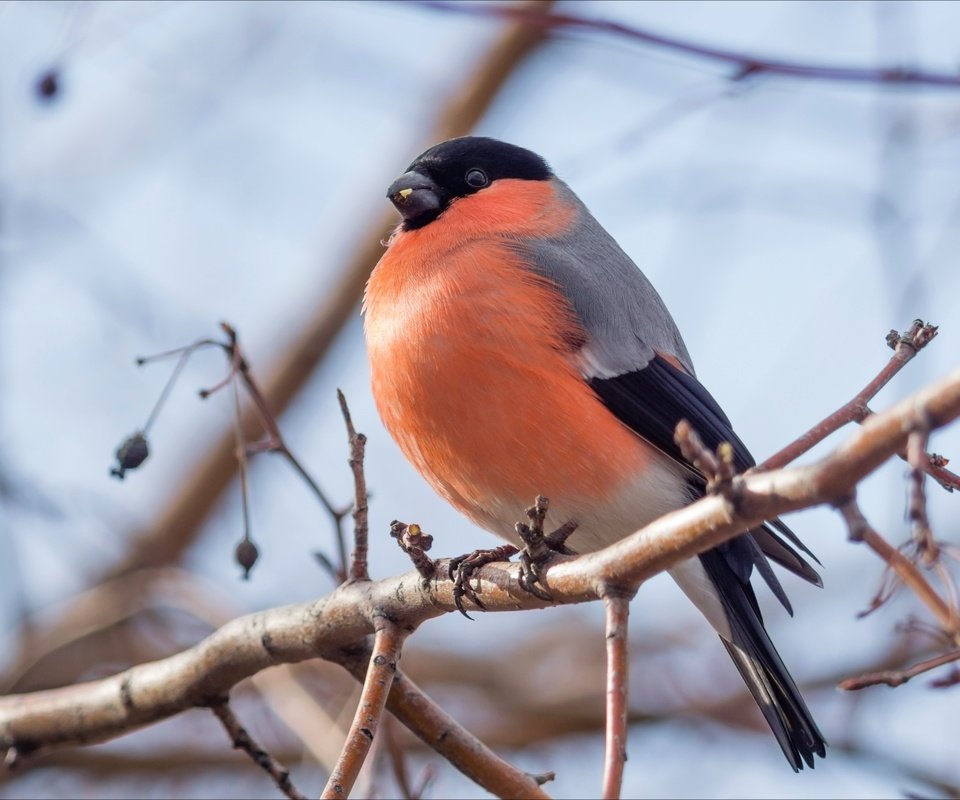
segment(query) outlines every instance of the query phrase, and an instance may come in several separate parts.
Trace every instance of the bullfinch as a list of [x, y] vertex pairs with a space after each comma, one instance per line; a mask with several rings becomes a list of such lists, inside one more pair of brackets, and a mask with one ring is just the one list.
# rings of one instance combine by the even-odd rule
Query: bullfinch
[[[576, 553], [599, 549], [705, 494], [705, 478], [682, 455], [672, 436], [679, 420], [688, 419], [710, 449], [729, 441], [740, 472], [756, 464], [718, 404], [698, 380], [677, 327], [654, 287], [566, 184], [556, 177], [544, 159], [529, 150], [490, 138], [464, 137], [437, 144], [415, 159], [386, 192], [402, 217], [368, 283], [363, 301], [374, 400], [385, 425], [405, 455], [440, 495], [480, 526], [517, 545], [516, 524], [535, 495], [548, 496], [553, 521], [577, 523], [569, 544]], [[795, 771], [825, 755], [825, 741], [765, 629], [750, 578], [755, 569], [787, 610], [793, 610], [767, 559], [820, 586], [820, 577], [803, 555], [816, 559], [781, 520], [772, 520], [671, 569], [669, 573], [716, 630]]]

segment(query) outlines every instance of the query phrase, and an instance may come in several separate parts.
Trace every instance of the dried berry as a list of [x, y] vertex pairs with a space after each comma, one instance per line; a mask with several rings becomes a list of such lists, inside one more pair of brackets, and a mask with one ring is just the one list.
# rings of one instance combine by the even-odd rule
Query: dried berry
[[243, 578], [248, 580], [250, 571], [257, 561], [259, 556], [259, 550], [251, 540], [244, 538], [237, 546], [235, 550], [235, 557], [236, 561], [244, 570]]
[[138, 468], [147, 458], [149, 454], [148, 444], [145, 436], [142, 432], [138, 431], [125, 440], [115, 453], [118, 462], [117, 466], [111, 468], [110, 474], [121, 480], [125, 477], [126, 471]]

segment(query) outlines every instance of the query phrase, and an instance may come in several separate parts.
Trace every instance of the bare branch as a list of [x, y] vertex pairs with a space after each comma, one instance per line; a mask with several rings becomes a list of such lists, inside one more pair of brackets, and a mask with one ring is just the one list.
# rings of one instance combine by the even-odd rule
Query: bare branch
[[687, 55], [717, 61], [735, 67], [731, 79], [740, 80], [750, 76], [763, 75], [840, 82], [906, 86], [910, 85], [960, 88], [960, 75], [900, 67], [861, 68], [788, 61], [764, 58], [751, 54], [698, 44], [685, 40], [655, 33], [633, 26], [607, 20], [519, 8], [498, 4], [459, 3], [439, 0], [416, 0], [419, 5], [436, 10], [519, 20], [529, 25], [544, 30], [578, 29], [610, 34]]
[[241, 750], [247, 754], [257, 766], [261, 767], [271, 778], [283, 794], [292, 800], [305, 800], [305, 796], [297, 790], [290, 780], [289, 771], [284, 768], [265, 750], [257, 743], [239, 721], [229, 706], [227, 700], [211, 704], [211, 710], [224, 726], [234, 748]]
[[[549, 797], [539, 786], [553, 778], [552, 774], [537, 776], [528, 775], [497, 756], [490, 748], [463, 728], [404, 674], [398, 670], [395, 676], [388, 700], [388, 708], [394, 716], [430, 747], [466, 776], [491, 793], [499, 797], [533, 798], [537, 800], [545, 800]], [[364, 680], [371, 652], [363, 647], [348, 648], [329, 655], [330, 659], [340, 664], [359, 680]]]
[[867, 405], [891, 379], [922, 349], [936, 336], [938, 328], [918, 319], [902, 335], [892, 330], [886, 336], [887, 345], [894, 349], [894, 354], [876, 376], [853, 398], [839, 409], [822, 420], [800, 437], [764, 461], [758, 468], [766, 470], [779, 468], [791, 463], [834, 432], [850, 422], [861, 423], [873, 413]]
[[347, 428], [350, 451], [349, 465], [354, 478], [355, 496], [353, 507], [354, 529], [354, 549], [351, 557], [349, 575], [351, 580], [369, 580], [368, 563], [368, 496], [364, 472], [364, 460], [366, 436], [357, 432], [353, 424], [345, 396], [339, 388], [337, 395], [342, 414]]
[[436, 562], [426, 554], [431, 549], [433, 542], [433, 537], [423, 532], [418, 524], [408, 524], [395, 520], [391, 524], [390, 534], [397, 542], [399, 546], [410, 558], [413, 565], [421, 575], [424, 581], [429, 581], [437, 575]]
[[904, 584], [908, 586], [933, 614], [945, 631], [954, 636], [960, 636], [960, 627], [955, 613], [926, 580], [915, 564], [887, 541], [867, 522], [852, 494], [837, 504], [838, 508], [847, 524], [851, 540], [864, 543], [886, 562], [888, 566]]
[[[373, 631], [376, 617], [392, 619], [406, 631], [456, 607], [451, 582], [436, 582], [424, 587], [420, 573], [412, 572], [375, 582], [352, 582], [340, 586], [328, 596], [314, 602], [264, 611], [232, 621], [195, 646], [170, 658], [137, 666], [102, 680], [46, 691], [0, 698], [0, 746], [20, 755], [52, 746], [102, 741], [190, 708], [214, 703], [241, 680], [269, 666], [322, 656], [343, 663], [342, 648], [354, 646]], [[765, 520], [820, 503], [838, 504], [851, 495], [857, 483], [904, 446], [919, 409], [935, 431], [960, 416], [960, 370], [870, 419], [833, 453], [815, 464], [737, 477], [736, 503], [722, 496], [710, 496], [664, 516], [634, 534], [602, 550], [576, 558], [560, 558], [548, 569], [553, 602], [572, 603], [596, 599], [606, 586], [634, 587], [644, 580]], [[516, 567], [493, 564], [479, 571], [486, 609], [500, 611], [544, 607], [547, 603], [518, 587]], [[909, 583], [948, 630], [955, 630], [955, 618], [912, 563], [878, 536], [862, 529], [863, 539], [890, 563], [900, 565]]]
[[925, 490], [925, 485], [927, 458], [927, 445], [929, 434], [929, 427], [922, 418], [917, 421], [915, 429], [909, 436], [906, 450], [907, 458], [910, 468], [908, 502], [908, 516], [914, 526], [913, 537], [922, 565], [929, 568], [935, 565], [939, 559], [940, 549], [931, 530], [927, 512], [927, 504]]
[[341, 754], [321, 796], [325, 800], [348, 797], [366, 758], [384, 713], [388, 695], [392, 686], [405, 635], [401, 629], [382, 616], [377, 622], [372, 657], [369, 662], [358, 707]]
[[602, 793], [603, 800], [618, 800], [621, 792], [624, 769], [627, 758], [628, 689], [629, 679], [628, 634], [629, 603], [635, 591], [625, 593], [609, 588], [602, 595], [605, 609], [607, 664], [605, 753]]
[[731, 490], [736, 472], [733, 447], [728, 441], [720, 442], [715, 453], [710, 451], [705, 445], [697, 432], [687, 420], [682, 419], [677, 423], [674, 433], [674, 440], [680, 449], [683, 457], [697, 469], [707, 480], [706, 488], [708, 493], [723, 493]]
[[849, 691], [859, 690], [871, 686], [883, 684], [892, 687], [900, 686], [918, 675], [922, 674], [939, 667], [960, 660], [960, 649], [948, 653], [924, 660], [904, 670], [886, 670], [869, 673], [853, 678], [849, 678], [839, 683], [839, 688]]

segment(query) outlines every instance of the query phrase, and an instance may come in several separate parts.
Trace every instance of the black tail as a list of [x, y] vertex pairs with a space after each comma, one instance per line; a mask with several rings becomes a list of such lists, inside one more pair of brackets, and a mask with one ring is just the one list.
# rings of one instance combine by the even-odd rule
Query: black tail
[[802, 769], [804, 763], [813, 769], [815, 754], [824, 757], [826, 744], [792, 678], [784, 665], [764, 627], [755, 595], [749, 581], [749, 570], [742, 576], [732, 567], [747, 560], [734, 553], [746, 545], [743, 536], [700, 555], [701, 562], [718, 591], [731, 628], [732, 642], [721, 638], [779, 743], [786, 757], [795, 771]]

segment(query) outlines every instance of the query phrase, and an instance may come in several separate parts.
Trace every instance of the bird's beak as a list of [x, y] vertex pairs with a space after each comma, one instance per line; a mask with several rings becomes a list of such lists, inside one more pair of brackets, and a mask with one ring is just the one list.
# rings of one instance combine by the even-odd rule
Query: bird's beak
[[410, 171], [402, 175], [390, 185], [387, 191], [387, 196], [405, 220], [415, 219], [425, 213], [438, 210], [441, 205], [439, 194], [439, 188], [434, 181], [418, 172]]

